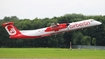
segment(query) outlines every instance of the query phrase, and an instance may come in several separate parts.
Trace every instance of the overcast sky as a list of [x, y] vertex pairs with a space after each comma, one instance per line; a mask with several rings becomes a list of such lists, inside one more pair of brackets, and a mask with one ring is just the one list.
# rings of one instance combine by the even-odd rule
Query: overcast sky
[[105, 0], [0, 0], [0, 19], [2, 19], [6, 16], [16, 16], [21, 19], [27, 18], [29, 19], [33, 19], [37, 17], [39, 18], [43, 18], [47, 17], [51, 18], [55, 16], [61, 16], [65, 14], [78, 13], [80, 13], [86, 15], [105, 15]]

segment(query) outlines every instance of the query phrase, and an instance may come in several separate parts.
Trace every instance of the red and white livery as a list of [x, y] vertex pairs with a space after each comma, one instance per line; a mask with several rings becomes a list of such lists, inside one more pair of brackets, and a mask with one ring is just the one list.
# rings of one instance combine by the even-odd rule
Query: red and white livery
[[14, 26], [13, 22], [11, 22], [3, 23], [2, 26], [4, 26], [10, 36], [9, 38], [23, 38], [21, 39], [25, 38], [23, 39], [32, 38], [39, 38], [54, 35], [52, 34], [57, 34], [58, 33], [70, 31], [78, 29], [81, 29], [94, 26], [101, 25], [102, 23], [98, 21], [91, 19], [87, 19], [89, 20], [85, 20], [76, 22], [69, 23], [55, 24], [53, 23], [51, 26], [39, 29], [33, 30], [19, 30]]

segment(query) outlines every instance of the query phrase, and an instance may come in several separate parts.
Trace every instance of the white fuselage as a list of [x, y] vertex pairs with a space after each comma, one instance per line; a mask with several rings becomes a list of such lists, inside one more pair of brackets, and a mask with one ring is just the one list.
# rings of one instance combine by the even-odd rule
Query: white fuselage
[[66, 28], [60, 29], [57, 31], [51, 31], [45, 32], [45, 31], [47, 28], [48, 27], [39, 29], [33, 30], [26, 30], [20, 31], [23, 35], [28, 36], [42, 36], [43, 38], [44, 34], [46, 37], [46, 35], [51, 34], [63, 32], [70, 31], [78, 29], [86, 28], [87, 27], [96, 26], [101, 24], [101, 22], [91, 19], [87, 20], [86, 20], [75, 22], [69, 23], [69, 24]]

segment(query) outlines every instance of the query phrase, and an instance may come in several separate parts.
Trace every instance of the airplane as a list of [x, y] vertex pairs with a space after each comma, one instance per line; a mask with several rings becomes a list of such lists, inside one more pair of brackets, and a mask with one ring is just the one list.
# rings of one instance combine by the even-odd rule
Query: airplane
[[15, 27], [13, 22], [7, 22], [2, 24], [3, 28], [4, 26], [6, 30], [10, 36], [9, 38], [16, 39], [23, 39], [36, 38], [40, 38], [49, 36], [63, 32], [66, 32], [79, 29], [88, 28], [89, 27], [101, 25], [102, 23], [93, 19], [89, 19], [87, 20], [80, 21], [76, 22], [68, 23], [64, 23], [58, 24], [60, 23], [52, 23], [51, 26], [49, 26], [44, 28], [33, 30], [19, 30]]

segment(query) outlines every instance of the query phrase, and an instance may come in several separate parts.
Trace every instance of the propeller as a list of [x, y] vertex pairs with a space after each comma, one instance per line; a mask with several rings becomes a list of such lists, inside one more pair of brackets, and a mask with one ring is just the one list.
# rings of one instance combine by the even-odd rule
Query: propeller
[[65, 16], [66, 22], [66, 26], [70, 25], [69, 24], [68, 20]]
[[70, 23], [66, 23], [66, 26], [70, 25], [68, 24]]

